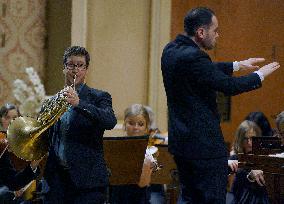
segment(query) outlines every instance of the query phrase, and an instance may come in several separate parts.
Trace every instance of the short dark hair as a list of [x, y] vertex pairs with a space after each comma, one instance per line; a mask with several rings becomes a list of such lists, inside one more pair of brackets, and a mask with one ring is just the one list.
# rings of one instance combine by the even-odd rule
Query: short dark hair
[[19, 116], [20, 114], [19, 110], [16, 105], [9, 103], [7, 103], [1, 107], [0, 110], [0, 118], [4, 117], [8, 116], [7, 115], [10, 110], [14, 110], [14, 108], [17, 112]]
[[212, 17], [216, 14], [210, 9], [205, 7], [198, 7], [189, 11], [186, 15], [184, 19], [184, 31], [190, 36], [194, 36], [198, 28], [199, 28], [202, 26], [207, 26], [211, 25], [212, 21]]
[[270, 124], [269, 121], [263, 112], [257, 111], [259, 112], [250, 112], [245, 118], [245, 120], [247, 120], [255, 122], [260, 128], [262, 132], [262, 136], [272, 136], [273, 134], [273, 132]]
[[68, 47], [64, 52], [63, 59], [63, 65], [66, 65], [67, 59], [72, 56], [84, 56], [85, 58], [87, 68], [88, 66], [90, 61], [90, 57], [88, 52], [84, 47], [78, 46], [70, 46], [72, 47]]

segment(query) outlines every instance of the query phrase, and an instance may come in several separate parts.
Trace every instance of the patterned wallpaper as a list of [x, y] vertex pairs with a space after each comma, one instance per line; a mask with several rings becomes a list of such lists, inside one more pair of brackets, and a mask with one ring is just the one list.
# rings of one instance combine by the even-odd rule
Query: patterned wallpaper
[[27, 76], [25, 72], [25, 67], [34, 67], [42, 80], [44, 76], [45, 56], [45, 40], [46, 36], [45, 21], [45, 16], [46, 0], [0, 0], [0, 106], [7, 102], [16, 102], [12, 93], [13, 87], [13, 81], [18, 78], [27, 81]]

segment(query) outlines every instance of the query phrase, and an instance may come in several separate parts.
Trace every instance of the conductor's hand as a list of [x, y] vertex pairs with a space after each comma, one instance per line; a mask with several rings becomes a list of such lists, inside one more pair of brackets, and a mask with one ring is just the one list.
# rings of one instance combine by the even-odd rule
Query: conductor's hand
[[265, 77], [266, 77], [272, 73], [280, 67], [280, 64], [278, 62], [275, 62], [268, 64], [262, 67], [257, 71], [260, 71], [263, 75]]
[[265, 61], [265, 59], [263, 58], [249, 58], [249, 59], [237, 62], [239, 63], [239, 66], [240, 70], [248, 70], [258, 68], [260, 67], [254, 64], [260, 63]]
[[66, 101], [73, 106], [77, 106], [79, 103], [79, 97], [76, 91], [71, 87], [68, 87], [64, 90], [63, 95], [67, 96], [66, 97]]

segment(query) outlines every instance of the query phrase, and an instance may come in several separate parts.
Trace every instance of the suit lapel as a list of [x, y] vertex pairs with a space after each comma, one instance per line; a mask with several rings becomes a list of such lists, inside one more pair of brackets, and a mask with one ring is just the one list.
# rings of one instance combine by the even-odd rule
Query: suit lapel
[[87, 98], [89, 91], [89, 87], [85, 84], [84, 84], [79, 94], [79, 98], [82, 99], [80, 98], [84, 99], [88, 99]]

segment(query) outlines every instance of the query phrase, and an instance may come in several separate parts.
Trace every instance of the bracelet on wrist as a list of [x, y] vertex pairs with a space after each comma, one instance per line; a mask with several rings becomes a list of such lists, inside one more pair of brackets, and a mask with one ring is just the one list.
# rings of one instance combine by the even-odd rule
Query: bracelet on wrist
[[252, 178], [252, 171], [251, 171], [247, 174], [247, 178], [249, 182], [255, 182], [255, 178]]

